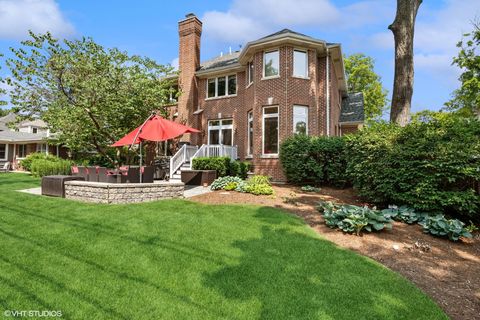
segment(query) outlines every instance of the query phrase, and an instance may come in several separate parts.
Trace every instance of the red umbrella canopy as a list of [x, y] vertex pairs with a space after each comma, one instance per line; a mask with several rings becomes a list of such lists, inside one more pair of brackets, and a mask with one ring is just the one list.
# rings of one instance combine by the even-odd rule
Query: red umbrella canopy
[[134, 144], [137, 144], [144, 140], [153, 141], [165, 141], [179, 136], [186, 133], [196, 133], [200, 132], [199, 130], [174, 122], [163, 118], [157, 115], [152, 115], [144, 124], [126, 135], [111, 146], [117, 147]]

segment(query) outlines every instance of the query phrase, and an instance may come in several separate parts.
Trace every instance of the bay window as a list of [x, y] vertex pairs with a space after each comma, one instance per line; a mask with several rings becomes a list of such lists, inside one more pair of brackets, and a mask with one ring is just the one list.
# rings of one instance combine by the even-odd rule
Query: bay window
[[263, 107], [263, 113], [262, 118], [263, 126], [262, 153], [265, 155], [278, 155], [278, 148], [279, 140], [278, 135], [279, 131], [278, 128], [279, 122], [278, 105], [273, 107]]
[[302, 134], [307, 135], [308, 133], [308, 108], [309, 107], [305, 106], [294, 105], [293, 108], [293, 132], [297, 134]]
[[293, 76], [297, 77], [306, 78], [308, 77], [308, 56], [306, 51], [296, 50], [294, 50], [294, 55]]
[[263, 62], [264, 62], [263, 73], [263, 77], [265, 78], [278, 76], [279, 74], [279, 52], [280, 51], [276, 50], [275, 51], [265, 52]]
[[227, 96], [236, 95], [237, 91], [237, 80], [236, 75], [228, 75], [230, 76], [225, 76], [207, 79], [207, 98], [211, 98]]
[[249, 111], [247, 117], [247, 131], [248, 143], [247, 154], [248, 156], [252, 156], [253, 152], [253, 111]]
[[210, 120], [208, 123], [208, 144], [216, 144], [229, 145], [233, 145], [233, 119], [220, 119], [218, 120]]

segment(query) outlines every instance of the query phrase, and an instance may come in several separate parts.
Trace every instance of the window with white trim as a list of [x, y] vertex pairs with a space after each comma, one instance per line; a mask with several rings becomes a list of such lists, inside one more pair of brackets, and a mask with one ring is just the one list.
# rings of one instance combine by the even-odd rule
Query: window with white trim
[[279, 125], [279, 119], [278, 106], [274, 106], [272, 107], [264, 107], [263, 110], [262, 120], [263, 124], [262, 131], [263, 131], [262, 144], [262, 153], [265, 155], [278, 155], [279, 139], [278, 135], [279, 133], [278, 127]]
[[25, 158], [27, 153], [27, 145], [21, 144], [19, 145], [17, 145], [17, 158]]
[[253, 152], [253, 111], [249, 111], [247, 117], [247, 127], [248, 133], [247, 131], [248, 143], [247, 154], [248, 156], [252, 156]]
[[293, 132], [297, 134], [302, 134], [307, 135], [308, 133], [308, 107], [306, 106], [294, 105], [293, 108]]
[[214, 78], [209, 78], [207, 81], [207, 98], [212, 98], [219, 97], [236, 95], [237, 91], [237, 79], [236, 75], [228, 75], [230, 76], [225, 76]]
[[218, 120], [210, 120], [208, 123], [208, 144], [216, 144], [229, 145], [233, 145], [233, 119], [220, 119]]
[[252, 60], [251, 62], [249, 62], [247, 66], [248, 78], [248, 84], [250, 85], [254, 80], [254, 65]]
[[48, 146], [47, 144], [43, 144], [39, 143], [41, 144], [37, 144], [36, 148], [36, 152], [47, 153], [48, 153]]
[[306, 78], [308, 77], [308, 56], [306, 51], [296, 50], [294, 50], [293, 61], [294, 59], [293, 70], [293, 76], [297, 77]]
[[0, 160], [6, 160], [7, 156], [7, 144], [0, 144]]
[[279, 74], [279, 50], [274, 50], [276, 51], [264, 52], [263, 67], [263, 77], [265, 78], [278, 76]]

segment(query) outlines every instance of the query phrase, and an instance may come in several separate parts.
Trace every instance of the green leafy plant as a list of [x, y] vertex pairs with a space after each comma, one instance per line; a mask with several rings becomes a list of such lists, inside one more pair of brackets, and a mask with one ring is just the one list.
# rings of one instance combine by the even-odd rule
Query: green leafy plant
[[313, 187], [315, 186], [306, 185], [301, 187], [301, 190], [307, 192], [320, 192], [321, 190], [321, 188]]
[[437, 215], [435, 216], [430, 216], [425, 219], [425, 221], [420, 223], [423, 227], [425, 233], [429, 233], [435, 236], [443, 237], [447, 237], [453, 241], [458, 241], [460, 237], [471, 238], [472, 234], [464, 226], [466, 225], [458, 219], [446, 219], [444, 215]]
[[331, 202], [321, 202], [316, 209], [321, 212], [327, 225], [332, 228], [339, 228], [343, 231], [349, 233], [355, 232], [357, 235], [361, 235], [362, 230], [365, 230], [369, 232], [381, 230], [385, 228], [391, 229], [393, 220], [391, 214], [366, 207], [362, 207], [351, 205], [336, 205]]
[[56, 160], [39, 159], [33, 160], [31, 166], [31, 172], [33, 176], [37, 177], [41, 177], [49, 175], [69, 175], [71, 172], [71, 168], [72, 164], [70, 161], [57, 158]]
[[36, 153], [32, 153], [30, 154], [24, 159], [20, 161], [20, 164], [24, 170], [29, 171], [31, 171], [32, 167], [32, 162], [35, 160], [40, 160], [38, 159], [45, 160], [55, 161], [60, 158], [49, 154], [37, 152]]
[[236, 182], [229, 182], [224, 188], [224, 190], [228, 191], [232, 191], [237, 189], [238, 185]]
[[283, 201], [283, 203], [290, 204], [296, 206], [298, 205], [298, 198], [296, 193], [295, 192], [291, 192], [289, 195], [289, 196], [282, 197]]
[[253, 175], [248, 181], [249, 184], [262, 184], [271, 185], [271, 179], [269, 176], [261, 175]]
[[244, 188], [245, 192], [250, 193], [256, 195], [270, 195], [274, 194], [274, 191], [271, 185], [265, 184], [259, 184], [247, 183]]
[[225, 177], [216, 178], [218, 179], [214, 180], [210, 187], [213, 190], [223, 190], [228, 184], [235, 183], [238, 185], [243, 184], [242, 178], [229, 176], [223, 176]]
[[348, 184], [348, 180], [345, 173], [347, 164], [347, 155], [345, 152], [345, 140], [341, 137], [317, 137], [302, 135], [294, 135], [283, 142], [280, 148], [280, 158], [284, 172], [288, 180], [293, 183], [300, 184], [308, 182], [318, 184], [322, 183], [342, 187]]
[[470, 224], [464, 228], [470, 233], [472, 233], [479, 230], [479, 226], [478, 228], [470, 219]]
[[425, 220], [427, 216], [427, 214], [423, 213], [418, 213], [412, 208], [405, 206], [399, 206], [401, 207], [393, 206], [389, 206], [389, 208], [387, 209], [382, 210], [382, 212], [390, 214], [394, 220], [403, 222], [408, 224], [412, 224], [417, 222], [421, 222]]

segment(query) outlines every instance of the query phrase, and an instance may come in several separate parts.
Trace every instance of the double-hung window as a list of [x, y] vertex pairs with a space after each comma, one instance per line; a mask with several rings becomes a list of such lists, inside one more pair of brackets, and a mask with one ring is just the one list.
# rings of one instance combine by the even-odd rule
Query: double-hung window
[[210, 120], [208, 123], [208, 144], [212, 144], [233, 145], [233, 119], [221, 119], [219, 120]]
[[278, 136], [279, 132], [278, 128], [279, 124], [279, 119], [278, 106], [263, 107], [263, 113], [262, 118], [263, 126], [262, 153], [265, 155], [278, 155], [279, 138]]
[[7, 160], [7, 144], [0, 144], [0, 160]]
[[26, 157], [27, 149], [27, 145], [21, 144], [19, 145], [18, 146], [17, 158], [24, 158]]
[[293, 129], [294, 133], [307, 135], [308, 133], [308, 108], [309, 107], [305, 106], [294, 105], [293, 108]]
[[236, 95], [237, 91], [237, 80], [236, 75], [231, 75], [225, 76], [215, 78], [211, 78], [207, 80], [207, 98], [212, 98], [219, 97]]
[[248, 130], [247, 134], [248, 138], [248, 143], [247, 154], [248, 156], [252, 156], [253, 152], [253, 111], [249, 111], [247, 117], [247, 130]]
[[304, 78], [308, 78], [308, 56], [306, 51], [296, 50], [294, 50], [294, 54], [293, 56], [294, 60], [293, 71], [293, 76], [298, 77]]
[[48, 153], [48, 145], [46, 144], [37, 144], [36, 149], [37, 152], [44, 153]]
[[263, 77], [265, 78], [278, 76], [279, 74], [279, 52], [280, 51], [277, 50], [273, 51], [268, 51], [264, 52], [263, 66]]

